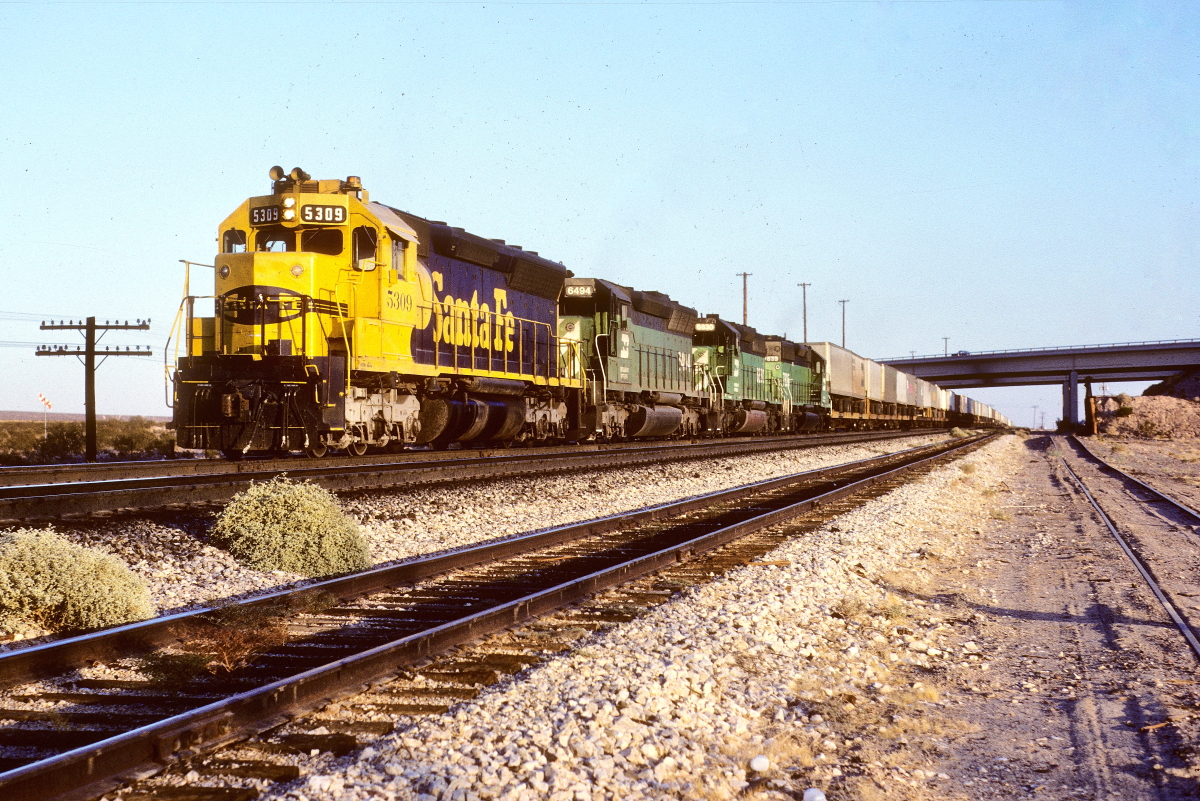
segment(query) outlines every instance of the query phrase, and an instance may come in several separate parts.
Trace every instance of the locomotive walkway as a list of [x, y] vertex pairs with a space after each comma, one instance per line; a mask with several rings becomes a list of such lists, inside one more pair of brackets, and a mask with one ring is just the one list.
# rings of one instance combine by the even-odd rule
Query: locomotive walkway
[[1079, 384], [1092, 382], [1159, 381], [1185, 370], [1200, 368], [1200, 339], [1138, 342], [1030, 349], [1013, 349], [886, 359], [881, 362], [949, 389], [1062, 384], [1064, 396], [1063, 421], [1078, 425]]

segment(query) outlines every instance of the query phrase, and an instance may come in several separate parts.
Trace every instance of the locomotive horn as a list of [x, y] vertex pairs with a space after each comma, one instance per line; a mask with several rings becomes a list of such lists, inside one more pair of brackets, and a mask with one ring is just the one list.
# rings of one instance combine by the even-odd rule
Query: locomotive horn
[[306, 181], [310, 179], [310, 175], [299, 167], [294, 167], [290, 174], [290, 178], [294, 181]]
[[273, 181], [278, 181], [283, 179], [285, 175], [283, 168], [277, 165], [270, 168], [269, 175]]

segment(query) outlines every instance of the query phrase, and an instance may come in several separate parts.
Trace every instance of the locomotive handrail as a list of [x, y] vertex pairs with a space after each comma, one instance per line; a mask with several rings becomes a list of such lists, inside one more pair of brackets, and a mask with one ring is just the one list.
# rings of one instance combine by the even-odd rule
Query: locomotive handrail
[[[209, 265], [184, 259], [178, 260], [185, 265], [185, 278], [182, 298], [163, 349], [164, 359], [164, 389], [166, 404], [168, 408], [174, 409], [174, 381], [173, 374], [167, 361], [171, 341], [175, 336], [181, 318], [184, 314], [184, 306], [194, 298], [190, 294], [190, 270], [193, 265], [205, 267], [215, 270], [215, 265]], [[189, 335], [191, 326], [191, 308], [190, 305], [186, 317]], [[178, 363], [178, 340], [176, 340], [175, 362]], [[170, 381], [171, 390], [167, 389]], [[190, 355], [190, 339], [188, 343]]]

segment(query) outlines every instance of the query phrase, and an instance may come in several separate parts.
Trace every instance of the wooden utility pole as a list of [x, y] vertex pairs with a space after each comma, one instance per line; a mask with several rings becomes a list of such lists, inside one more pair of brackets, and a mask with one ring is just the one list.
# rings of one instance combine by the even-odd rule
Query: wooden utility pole
[[85, 458], [87, 462], [96, 462], [97, 451], [95, 387], [96, 356], [102, 357], [101, 363], [110, 356], [152, 356], [150, 349], [143, 350], [126, 347], [124, 351], [107, 347], [102, 351], [97, 348], [97, 331], [101, 332], [100, 337], [109, 330], [149, 330], [150, 320], [138, 320], [133, 324], [107, 321], [103, 324], [97, 324], [95, 317], [88, 317], [85, 322], [61, 321], [40, 324], [41, 330], [76, 330], [84, 333], [85, 343], [84, 348], [61, 345], [39, 347], [35, 354], [39, 356], [74, 356], [81, 359], [85, 367]]
[[846, 340], [845, 335], [845, 304], [850, 301], [847, 299], [837, 301], [842, 305], [842, 340], [841, 344], [844, 349]]
[[751, 273], [740, 273], [736, 275], [743, 277], [743, 325], [748, 327], [748, 285], [747, 280]]
[[812, 284], [810, 283], [802, 283], [798, 284], [802, 289], [802, 304], [803, 326], [803, 337], [802, 342], [806, 343], [808, 341], [807, 332], [807, 321], [806, 298], [806, 288]]

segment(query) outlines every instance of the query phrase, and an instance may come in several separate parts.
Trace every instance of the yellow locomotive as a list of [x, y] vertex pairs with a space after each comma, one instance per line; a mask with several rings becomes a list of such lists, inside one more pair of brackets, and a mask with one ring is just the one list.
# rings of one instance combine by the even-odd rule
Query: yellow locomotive
[[[397, 449], [409, 442], [443, 447], [452, 442], [560, 439], [579, 426], [582, 379], [578, 341], [558, 338], [556, 302], [569, 271], [562, 265], [500, 240], [490, 240], [371, 201], [359, 178], [315, 180], [298, 168], [286, 174], [277, 166], [271, 170], [272, 194], [249, 198], [220, 225], [213, 296], [185, 295], [179, 357], [173, 377], [174, 426], [180, 447], [215, 449], [233, 457], [248, 453], [302, 450], [315, 457], [334, 447], [360, 456], [369, 447]], [[212, 316], [198, 315], [199, 306], [212, 302]]]

